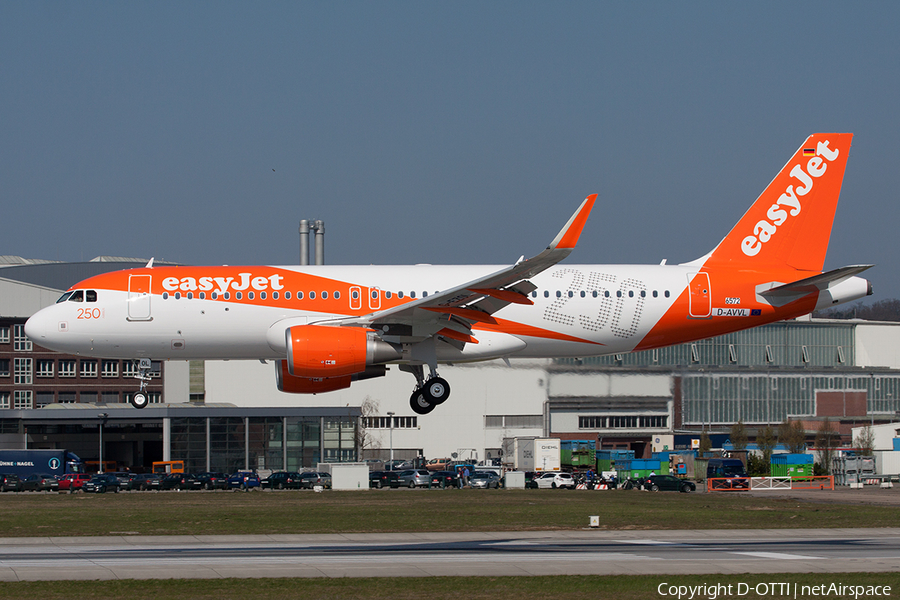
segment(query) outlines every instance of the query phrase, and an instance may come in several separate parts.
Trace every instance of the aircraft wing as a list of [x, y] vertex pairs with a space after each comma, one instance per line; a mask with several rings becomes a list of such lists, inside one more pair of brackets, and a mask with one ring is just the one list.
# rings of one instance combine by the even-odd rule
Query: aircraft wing
[[491, 274], [396, 307], [373, 313], [363, 317], [341, 320], [340, 326], [366, 326], [379, 331], [386, 341], [409, 342], [423, 339], [437, 334], [460, 343], [478, 343], [471, 335], [471, 325], [477, 322], [496, 323], [491, 314], [512, 303], [533, 305], [527, 294], [537, 288], [527, 280], [566, 258], [574, 249], [597, 197], [596, 193], [586, 198], [559, 233], [544, 251], [529, 259], [521, 259], [511, 266]]

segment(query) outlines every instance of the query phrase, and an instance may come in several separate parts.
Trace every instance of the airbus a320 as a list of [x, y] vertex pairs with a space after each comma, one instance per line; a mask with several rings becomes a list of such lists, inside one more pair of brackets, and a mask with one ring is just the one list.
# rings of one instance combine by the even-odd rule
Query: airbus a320
[[293, 393], [320, 393], [346, 388], [356, 381], [383, 376], [391, 363], [412, 374], [416, 381], [409, 403], [415, 414], [427, 414], [450, 397], [450, 384], [438, 374], [439, 364], [523, 357], [582, 357], [627, 353], [683, 343], [805, 315], [819, 309], [858, 299], [872, 293], [869, 281], [856, 276], [872, 265], [856, 265], [822, 271], [853, 134], [814, 134], [805, 141], [724, 239], [708, 254], [692, 262], [675, 265], [590, 265], [560, 264], [574, 249], [598, 196], [588, 195], [545, 251], [507, 266], [210, 266], [148, 267], [99, 275], [73, 285], [56, 303], [37, 312], [26, 324], [26, 335], [43, 347], [79, 356], [137, 360], [141, 388], [129, 399], [137, 409], [148, 405], [146, 387], [151, 359], [254, 359], [274, 361], [278, 390]]

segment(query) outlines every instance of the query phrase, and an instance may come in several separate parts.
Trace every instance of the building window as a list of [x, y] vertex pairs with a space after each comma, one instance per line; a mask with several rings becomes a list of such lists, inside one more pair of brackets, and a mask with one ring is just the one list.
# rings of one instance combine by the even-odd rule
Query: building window
[[83, 378], [97, 378], [98, 369], [97, 360], [81, 360], [81, 371], [80, 376]]
[[606, 418], [601, 416], [581, 416], [579, 419], [579, 429], [598, 429], [606, 427]]
[[10, 394], [7, 392], [0, 392], [0, 409], [10, 409]]
[[0, 377], [9, 377], [10, 373], [10, 364], [9, 359], [0, 359]]
[[136, 361], [125, 361], [122, 366], [122, 376], [126, 378], [135, 378], [138, 374], [138, 369]]
[[102, 365], [101, 376], [105, 378], [109, 378], [118, 377], [119, 362], [112, 360], [103, 360]]
[[41, 408], [55, 402], [55, 392], [36, 392], [34, 399], [34, 408]]
[[42, 360], [37, 360], [36, 376], [46, 378], [54, 376], [55, 369], [53, 360]]
[[528, 429], [539, 429], [543, 427], [543, 415], [487, 415], [485, 418], [485, 428]]
[[114, 404], [119, 403], [119, 392], [101, 392], [101, 401], [106, 404]]
[[32, 343], [25, 334], [24, 324], [16, 324], [14, 327], [14, 351], [32, 351]]
[[[150, 404], [158, 404], [162, 403], [162, 394], [159, 392], [147, 392], [148, 402]], [[131, 402], [135, 393], [125, 393], [123, 402], [129, 403]], [[115, 401], [118, 402], [118, 400]]]
[[58, 395], [57, 402], [60, 404], [73, 404], [77, 403], [76, 392], [59, 392]]
[[[364, 427], [374, 429], [391, 429], [390, 417], [366, 417], [363, 419]], [[394, 416], [394, 421], [393, 428], [398, 429], [413, 428], [417, 428], [417, 417], [413, 416], [401, 417]]]
[[643, 428], [666, 428], [667, 426], [668, 417], [660, 415], [661, 416], [644, 416], [640, 417], [640, 426]]
[[16, 390], [14, 393], [14, 409], [31, 409], [33, 406], [32, 390]]
[[59, 360], [59, 377], [76, 377], [76, 360]]
[[0, 329], [0, 343], [6, 344], [10, 342], [10, 330], [8, 326], [2, 326]]
[[14, 358], [14, 383], [18, 385], [29, 385], [33, 383], [33, 359], [29, 358]]

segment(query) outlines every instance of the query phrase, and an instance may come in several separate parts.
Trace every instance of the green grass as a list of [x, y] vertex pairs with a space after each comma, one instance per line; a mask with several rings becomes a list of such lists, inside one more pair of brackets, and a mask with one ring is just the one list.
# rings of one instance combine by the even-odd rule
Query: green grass
[[734, 529], [781, 528], [892, 527], [897, 525], [897, 507], [837, 503], [820, 503], [736, 494], [688, 494], [627, 491], [599, 492], [548, 490], [376, 490], [353, 492], [212, 492], [89, 494], [0, 494], [0, 537], [50, 536], [228, 534], [274, 534], [429, 531], [519, 531], [581, 529], [588, 525], [590, 515], [599, 515], [602, 529]]
[[[773, 582], [793, 584], [810, 586], [835, 583], [855, 586], [890, 585], [892, 597], [900, 590], [900, 573], [854, 573], [850, 574], [771, 574], [767, 575], [637, 576], [472, 577], [319, 579], [257, 579], [36, 582], [0, 583], [0, 599], [43, 600], [113, 599], [130, 600], [182, 599], [219, 600], [226, 598], [252, 598], [256, 600], [298, 598], [313, 599], [456, 600], [463, 598], [477, 600], [512, 598], [534, 600], [640, 600], [645, 599], [676, 600], [677, 596], [662, 596], [656, 591], [660, 584], [689, 586], [708, 585], [732, 585], [732, 594], [717, 594], [722, 599], [794, 598], [793, 594], [781, 595], [750, 593], [738, 596], [736, 592], [739, 582], [752, 586]], [[693, 597], [698, 600], [711, 600], [710, 593]]]

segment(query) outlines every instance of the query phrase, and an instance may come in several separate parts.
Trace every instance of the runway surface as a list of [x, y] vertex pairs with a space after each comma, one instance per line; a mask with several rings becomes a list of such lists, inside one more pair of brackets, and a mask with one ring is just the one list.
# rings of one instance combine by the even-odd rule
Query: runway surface
[[168, 537], [128, 536], [77, 538], [0, 538], [0, 581], [36, 580], [297, 577], [380, 577], [561, 575], [767, 573], [794, 572], [811, 573], [900, 571], [900, 528], [880, 529], [709, 531], [574, 531], [493, 533], [368, 534]]

